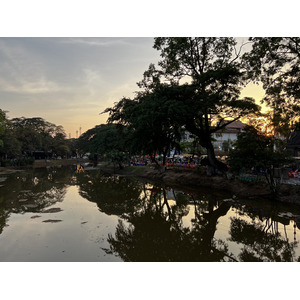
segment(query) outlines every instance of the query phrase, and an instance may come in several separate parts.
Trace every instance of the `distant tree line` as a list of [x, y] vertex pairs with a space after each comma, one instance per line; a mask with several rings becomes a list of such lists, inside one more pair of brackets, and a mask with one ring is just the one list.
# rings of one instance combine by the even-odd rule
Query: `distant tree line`
[[98, 125], [82, 134], [78, 139], [76, 143], [80, 155], [83, 155], [85, 153], [90, 153], [90, 158], [95, 161], [100, 160], [107, 160], [117, 164], [121, 169], [123, 161], [128, 161], [130, 156], [130, 142], [127, 137], [128, 132], [125, 127], [112, 124], [101, 124], [103, 125]]
[[22, 163], [31, 162], [35, 159], [46, 159], [59, 157], [67, 157], [75, 154], [75, 142], [71, 140], [67, 140], [62, 126], [58, 126], [38, 117], [30, 118], [21, 117], [19, 118], [8, 119], [3, 111], [0, 109], [0, 158], [2, 165], [7, 164], [11, 164], [15, 161]]

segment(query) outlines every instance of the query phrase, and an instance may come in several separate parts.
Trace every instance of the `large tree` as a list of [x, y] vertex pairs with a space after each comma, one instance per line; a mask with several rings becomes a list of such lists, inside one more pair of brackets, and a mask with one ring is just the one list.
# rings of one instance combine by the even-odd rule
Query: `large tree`
[[[258, 112], [258, 107], [255, 103], [254, 99], [250, 98], [239, 99], [240, 91], [245, 78], [240, 59], [240, 50], [236, 49], [237, 42], [232, 38], [197, 37], [197, 38], [155, 38], [154, 48], [160, 51], [162, 59], [158, 65], [158, 69], [152, 64], [144, 74], [144, 78], [139, 84], [139, 86], [151, 91], [164, 82], [168, 84], [170, 88], [176, 88], [177, 98], [174, 103], [181, 101], [184, 105], [184, 109], [180, 116], [180, 120], [187, 130], [199, 138], [201, 146], [207, 149], [208, 158], [211, 165], [222, 171], [227, 170], [226, 165], [216, 159], [212, 139], [212, 134], [238, 119], [250, 113]], [[170, 100], [174, 100], [174, 94], [170, 96]]]
[[287, 124], [291, 125], [300, 122], [300, 37], [257, 37], [249, 39], [252, 43], [252, 50], [244, 55], [249, 78], [258, 82], [262, 82], [266, 95], [261, 101], [273, 110], [273, 127], [278, 131]]
[[111, 108], [104, 110], [110, 114], [108, 121], [110, 123], [116, 122], [128, 127], [128, 142], [132, 154], [138, 153], [150, 155], [163, 154], [163, 164], [165, 163], [167, 155], [174, 147], [178, 147], [182, 130], [180, 122], [176, 120], [175, 115], [180, 115], [184, 108], [183, 103], [176, 102], [174, 97], [169, 93], [175, 91], [164, 85], [160, 85], [149, 91], [141, 92], [133, 99], [123, 98]]

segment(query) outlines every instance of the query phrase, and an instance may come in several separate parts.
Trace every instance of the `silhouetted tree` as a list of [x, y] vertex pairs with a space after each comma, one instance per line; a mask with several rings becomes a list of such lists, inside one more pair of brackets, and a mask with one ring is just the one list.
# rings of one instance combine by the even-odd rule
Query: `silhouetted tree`
[[163, 154], [163, 164], [165, 164], [167, 155], [174, 147], [178, 147], [181, 136], [181, 126], [177, 121], [175, 117], [177, 115], [183, 110], [181, 103], [174, 103], [170, 98], [168, 94], [170, 90], [165, 86], [161, 85], [154, 90], [150, 92], [139, 93], [134, 100], [123, 98], [111, 108], [107, 108], [104, 112], [109, 112], [110, 115], [108, 121], [110, 123], [116, 122], [128, 127], [128, 146], [131, 150], [131, 153], [146, 154], [155, 157], [155, 154]]
[[129, 151], [126, 146], [127, 136], [126, 128], [122, 126], [117, 126], [114, 124], [101, 124], [103, 125], [98, 125], [82, 134], [78, 140], [77, 145], [78, 149], [82, 152], [90, 152], [91, 155], [98, 154], [104, 158], [111, 160], [114, 163], [118, 164], [121, 169], [122, 167], [122, 163], [127, 160], [129, 155]]
[[[239, 99], [240, 91], [242, 86], [245, 82], [244, 71], [241, 64], [240, 57], [240, 51], [236, 50], [236, 42], [234, 38], [228, 38], [199, 37], [195, 38], [155, 38], [154, 48], [160, 51], [162, 59], [158, 64], [159, 70], [152, 64], [144, 74], [144, 78], [138, 85], [148, 90], [153, 90], [163, 81], [168, 83], [170, 87], [176, 89], [176, 93], [169, 95], [169, 99], [174, 101], [169, 103], [174, 106], [178, 99], [181, 103], [182, 111], [179, 118], [182, 124], [190, 132], [199, 138], [201, 146], [207, 149], [208, 159], [211, 165], [222, 171], [228, 170], [226, 165], [216, 159], [212, 142], [212, 134], [245, 115], [260, 111], [252, 98]], [[173, 96], [177, 93], [177, 97]]]
[[275, 169], [281, 167], [291, 160], [287, 152], [281, 149], [274, 149], [274, 140], [273, 136], [268, 136], [261, 133], [251, 126], [246, 126], [243, 131], [239, 134], [237, 139], [234, 144], [234, 149], [231, 149], [229, 156], [229, 162], [230, 168], [233, 172], [238, 173], [241, 171], [249, 170], [253, 167], [258, 172], [262, 171], [269, 185], [272, 194], [276, 197], [280, 184], [280, 178], [276, 179], [274, 175]]
[[253, 43], [251, 52], [245, 53], [244, 58], [247, 65], [248, 75], [250, 79], [258, 82], [262, 82], [266, 95], [261, 101], [273, 110], [273, 123], [277, 132], [283, 129], [288, 124], [290, 126], [300, 121], [299, 115], [300, 109], [300, 37], [256, 37], [249, 40]]

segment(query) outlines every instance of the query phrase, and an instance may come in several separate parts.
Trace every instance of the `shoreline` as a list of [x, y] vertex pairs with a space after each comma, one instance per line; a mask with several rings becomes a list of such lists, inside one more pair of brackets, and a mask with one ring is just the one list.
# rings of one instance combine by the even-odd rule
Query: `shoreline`
[[[97, 167], [88, 167], [84, 168], [87, 172], [93, 170], [100, 170], [105, 173], [123, 176], [129, 176], [146, 179], [160, 184], [193, 189], [205, 188], [212, 189], [229, 193], [233, 197], [238, 197], [251, 199], [258, 198], [264, 201], [272, 201], [270, 191], [268, 185], [262, 182], [244, 182], [238, 179], [228, 179], [220, 175], [212, 176], [208, 176], [194, 169], [168, 169], [164, 172], [162, 172], [153, 168], [144, 166], [127, 166], [120, 170], [112, 165], [98, 163]], [[66, 159], [64, 160], [55, 160], [47, 161], [43, 160], [35, 161], [33, 165], [22, 167], [0, 167], [0, 176], [4, 176], [23, 171], [27, 168], [32, 168], [49, 167], [73, 165], [79, 163], [87, 163], [87, 160], [79, 159]], [[300, 205], [300, 185], [297, 185], [282, 183], [280, 188], [279, 195], [277, 202], [279, 202]]]
[[[220, 175], [212, 176], [208, 176], [205, 174], [201, 174], [195, 170], [179, 169], [167, 169], [164, 173], [148, 167], [140, 166], [136, 166], [126, 167], [121, 170], [115, 169], [111, 166], [101, 166], [97, 167], [104, 172], [111, 174], [125, 176], [132, 176], [146, 179], [165, 184], [165, 185], [180, 186], [196, 189], [199, 188], [210, 188], [216, 190], [224, 191], [230, 193], [232, 197], [239, 197], [251, 199], [252, 198], [259, 198], [266, 201], [272, 201], [270, 191], [268, 185], [262, 182], [252, 183], [254, 182], [243, 182], [238, 179], [227, 179]], [[280, 188], [278, 202], [294, 204], [300, 205], [300, 185], [295, 185], [282, 183]]]
[[48, 167], [63, 166], [72, 165], [74, 164], [86, 162], [86, 160], [80, 159], [63, 159], [59, 160], [35, 160], [33, 164], [32, 165], [20, 166], [8, 166], [4, 167], [0, 166], [0, 175], [8, 175], [13, 173], [20, 172], [24, 171], [25, 168], [33, 168]]

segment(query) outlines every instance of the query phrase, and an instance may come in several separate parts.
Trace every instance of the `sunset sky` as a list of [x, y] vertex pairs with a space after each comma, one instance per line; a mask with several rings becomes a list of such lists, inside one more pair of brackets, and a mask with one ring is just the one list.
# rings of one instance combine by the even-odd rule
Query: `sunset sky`
[[[297, 36], [298, 26], [293, 26], [297, 21], [297, 10], [288, 10], [284, 8], [276, 9], [256, 0], [242, 13], [231, 9], [225, 13], [226, 6], [241, 7], [237, 0], [227, 2], [219, 1], [217, 10], [215, 1], [200, 5], [198, 1], [186, 1], [190, 6], [176, 0], [163, 2], [154, 0], [151, 5], [140, 5], [140, 1], [130, 0], [125, 5], [123, 1], [112, 1], [99, 5], [98, 1], [86, 0], [83, 6], [81, 1], [72, 1], [72, 7], [65, 1], [52, 0], [47, 6], [36, 0], [20, 1], [12, 0], [4, 4], [0, 21], [0, 94], [0, 108], [7, 112], [8, 118], [21, 117], [41, 117], [50, 122], [64, 127], [67, 136], [76, 137], [76, 131], [81, 127], [83, 132], [106, 121], [108, 115], [99, 115], [105, 108], [110, 107], [124, 96], [132, 98], [139, 87], [135, 84], [141, 80], [150, 63], [157, 63], [160, 53], [153, 48], [154, 36], [232, 36], [236, 37], [249, 36]], [[242, 96], [254, 97], [258, 102], [263, 96], [263, 90], [259, 87], [251, 85], [243, 91]], [[290, 25], [285, 27], [275, 19], [279, 17]], [[247, 15], [251, 19], [255, 15], [255, 22], [245, 22]], [[267, 7], [269, 12], [268, 16], [262, 14]], [[255, 9], [259, 3], [260, 10]], [[283, 15], [284, 11], [289, 13]]]
[[153, 38], [0, 38], [0, 90], [1, 108], [6, 111], [9, 118], [25, 116], [26, 117], [41, 117], [57, 125], [62, 125], [67, 133], [73, 137], [81, 125], [83, 132], [92, 127], [106, 121], [106, 115], [98, 115], [106, 108], [112, 106], [114, 102], [119, 100], [124, 96], [132, 97], [138, 88], [136, 82], [140, 81], [144, 72], [151, 62], [156, 63], [158, 58], [158, 52], [152, 48], [153, 44]]
[[[157, 63], [159, 56], [159, 52], [153, 48], [154, 39], [149, 37], [143, 38], [73, 38], [0, 38], [0, 89], [1, 109], [7, 112], [8, 118], [19, 117], [41, 117], [52, 123], [63, 126], [68, 136], [76, 137], [76, 131], [81, 127], [83, 132], [99, 124], [106, 122], [107, 115], [99, 114], [106, 108], [112, 106], [114, 102], [119, 101], [123, 96], [134, 97], [134, 92], [138, 90], [137, 82], [141, 80], [150, 63]], [[253, 96], [259, 100], [263, 93], [257, 86], [251, 86], [243, 92], [243, 96]]]

